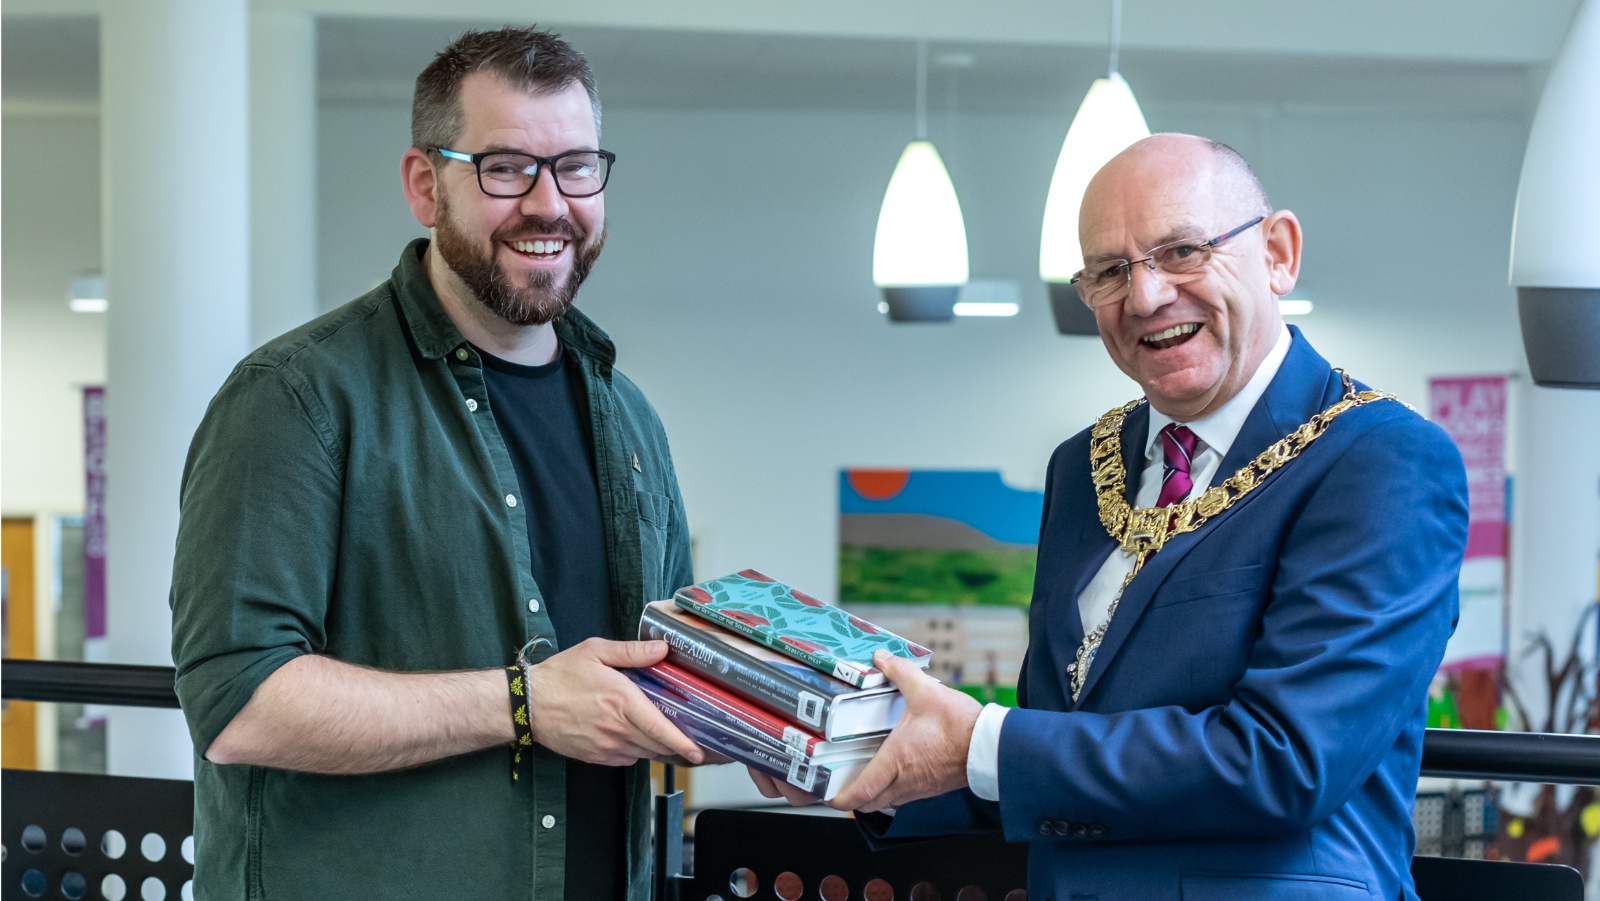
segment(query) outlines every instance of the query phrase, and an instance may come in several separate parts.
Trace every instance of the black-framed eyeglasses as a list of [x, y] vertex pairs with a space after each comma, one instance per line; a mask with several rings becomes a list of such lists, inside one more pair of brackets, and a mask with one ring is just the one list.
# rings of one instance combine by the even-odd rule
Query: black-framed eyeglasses
[[1170, 275], [1185, 276], [1197, 274], [1208, 264], [1212, 251], [1216, 246], [1264, 221], [1265, 216], [1258, 216], [1250, 221], [1214, 238], [1197, 244], [1192, 238], [1161, 245], [1148, 251], [1146, 257], [1136, 260], [1115, 260], [1098, 262], [1076, 273], [1070, 280], [1085, 304], [1094, 309], [1120, 302], [1127, 296], [1131, 288], [1133, 266], [1143, 263], [1153, 272], [1159, 270]]
[[553, 173], [558, 191], [567, 198], [589, 197], [602, 193], [617, 155], [605, 150], [585, 151], [571, 151], [547, 158], [519, 152], [497, 151], [469, 154], [444, 148], [434, 149], [445, 158], [472, 163], [475, 167], [480, 188], [488, 196], [504, 198], [523, 197], [532, 191], [542, 170], [547, 168]]

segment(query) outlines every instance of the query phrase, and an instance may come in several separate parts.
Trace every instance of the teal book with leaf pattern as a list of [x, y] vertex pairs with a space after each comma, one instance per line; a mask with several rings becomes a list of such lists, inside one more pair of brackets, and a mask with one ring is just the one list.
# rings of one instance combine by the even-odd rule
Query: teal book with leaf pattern
[[885, 683], [885, 675], [872, 664], [873, 653], [881, 649], [926, 668], [931, 660], [932, 651], [820, 601], [756, 571], [746, 570], [679, 590], [673, 600], [680, 608], [745, 636], [858, 688], [870, 688]]

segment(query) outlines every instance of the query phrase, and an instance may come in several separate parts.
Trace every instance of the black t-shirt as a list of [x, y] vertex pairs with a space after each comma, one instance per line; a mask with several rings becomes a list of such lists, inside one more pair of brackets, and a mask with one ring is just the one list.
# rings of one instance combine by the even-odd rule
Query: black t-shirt
[[[523, 366], [495, 358], [480, 349], [490, 406], [517, 475], [526, 518], [534, 578], [539, 587], [560, 647], [569, 648], [592, 636], [615, 640], [619, 636], [613, 613], [605, 543], [588, 412], [581, 376], [569, 370], [569, 354], [561, 350], [553, 362], [539, 366]], [[565, 897], [569, 901], [606, 901], [623, 898], [625, 822], [625, 770], [567, 759]]]

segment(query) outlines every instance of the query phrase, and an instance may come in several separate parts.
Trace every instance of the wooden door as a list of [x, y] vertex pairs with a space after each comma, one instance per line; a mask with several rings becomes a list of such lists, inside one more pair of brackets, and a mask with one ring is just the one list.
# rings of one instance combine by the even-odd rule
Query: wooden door
[[[35, 658], [35, 621], [34, 520], [27, 518], [5, 518], [0, 529], [0, 554], [3, 558], [3, 624], [4, 656], [12, 658]], [[6, 701], [0, 719], [0, 764], [7, 768], [34, 769], [37, 765], [36, 711], [34, 702]]]

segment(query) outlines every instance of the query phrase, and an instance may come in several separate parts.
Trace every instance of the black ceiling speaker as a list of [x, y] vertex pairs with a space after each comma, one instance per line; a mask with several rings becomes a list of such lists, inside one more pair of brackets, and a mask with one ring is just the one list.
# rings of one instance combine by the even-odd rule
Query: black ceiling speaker
[[1070, 283], [1047, 282], [1052, 313], [1058, 332], [1064, 335], [1099, 336], [1096, 320], [1092, 311], [1080, 298], [1075, 288]]
[[894, 322], [948, 322], [954, 319], [954, 307], [960, 292], [960, 285], [938, 285], [936, 286], [884, 287], [880, 290], [887, 306], [888, 318]]
[[1520, 320], [1531, 377], [1541, 386], [1600, 389], [1600, 0], [1584, 0], [1549, 75], [1530, 133], [1522, 169], [1513, 228], [1510, 278], [1517, 291]]

